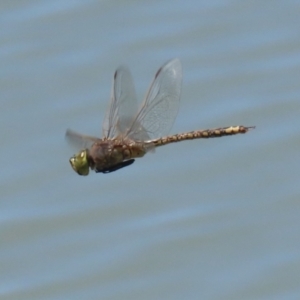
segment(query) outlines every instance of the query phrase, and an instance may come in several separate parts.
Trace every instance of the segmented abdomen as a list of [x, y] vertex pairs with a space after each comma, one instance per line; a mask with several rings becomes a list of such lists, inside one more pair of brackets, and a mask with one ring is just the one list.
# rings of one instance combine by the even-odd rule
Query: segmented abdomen
[[241, 126], [229, 126], [231, 127], [227, 127], [214, 129], [199, 130], [185, 133], [177, 134], [170, 136], [164, 137], [154, 140], [151, 141], [156, 147], [164, 145], [171, 143], [178, 142], [185, 140], [189, 140], [201, 138], [213, 138], [225, 136], [238, 134], [242, 134], [246, 133], [249, 129], [256, 128], [253, 126], [249, 127]]

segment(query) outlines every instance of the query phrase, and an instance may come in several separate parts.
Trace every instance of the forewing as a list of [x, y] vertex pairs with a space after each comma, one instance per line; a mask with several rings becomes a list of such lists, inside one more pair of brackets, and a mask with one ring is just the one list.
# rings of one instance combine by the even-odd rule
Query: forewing
[[94, 143], [98, 141], [99, 141], [99, 139], [95, 137], [83, 135], [68, 129], [65, 136], [67, 141], [73, 146], [77, 148], [78, 150], [85, 149], [89, 149], [92, 145]]
[[143, 141], [150, 139], [154, 139], [168, 134], [173, 124], [178, 112], [181, 91], [182, 79], [182, 68], [179, 59], [173, 59], [162, 66], [157, 72], [150, 86], [143, 102], [129, 129], [126, 133], [126, 136], [132, 139]]
[[111, 93], [111, 97], [109, 105], [107, 109], [103, 125], [103, 136], [109, 138], [113, 138], [128, 131], [129, 126], [133, 123], [133, 118], [137, 110], [137, 100], [134, 86], [131, 74], [129, 70], [126, 66], [121, 66], [115, 71], [114, 75]]

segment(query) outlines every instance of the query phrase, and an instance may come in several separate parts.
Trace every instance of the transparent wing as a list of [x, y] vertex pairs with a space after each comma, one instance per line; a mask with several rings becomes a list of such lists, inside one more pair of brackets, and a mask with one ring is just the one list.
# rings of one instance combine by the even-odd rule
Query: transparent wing
[[107, 109], [103, 125], [103, 136], [108, 138], [112, 138], [124, 133], [128, 131], [129, 128], [133, 121], [133, 118], [137, 110], [137, 100], [134, 86], [131, 74], [128, 68], [124, 66], [121, 66], [115, 71], [111, 93], [111, 97], [109, 105]]
[[160, 137], [169, 133], [178, 112], [181, 91], [182, 77], [182, 68], [179, 59], [173, 59], [162, 66], [157, 72], [150, 86], [143, 102], [129, 129], [126, 131], [125, 136], [131, 139], [143, 141]]
[[73, 146], [77, 148], [79, 150], [85, 149], [89, 149], [92, 145], [94, 143], [98, 141], [99, 141], [99, 139], [95, 137], [88, 136], [77, 133], [69, 129], [68, 129], [65, 136], [66, 140]]

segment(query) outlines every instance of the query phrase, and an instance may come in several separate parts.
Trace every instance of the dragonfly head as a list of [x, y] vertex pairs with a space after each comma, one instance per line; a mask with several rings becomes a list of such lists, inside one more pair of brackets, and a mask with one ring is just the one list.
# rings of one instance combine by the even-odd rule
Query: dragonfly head
[[74, 171], [80, 175], [84, 175], [85, 176], [89, 174], [89, 165], [87, 157], [87, 150], [84, 150], [82, 151], [70, 158], [70, 163]]

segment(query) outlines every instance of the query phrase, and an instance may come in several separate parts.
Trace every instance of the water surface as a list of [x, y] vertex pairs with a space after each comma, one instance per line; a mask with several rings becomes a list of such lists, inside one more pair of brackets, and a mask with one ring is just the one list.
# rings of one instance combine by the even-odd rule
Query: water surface
[[[1, 198], [0, 294], [3, 299], [231, 299], [299, 299], [300, 246], [299, 235], [299, 145], [300, 78], [299, 5], [297, 1], [152, 1], [148, 3], [133, 1], [61, 1], [46, 2], [28, 1], [24, 4], [13, 1], [1, 4], [0, 59], [1, 92], [0, 131], [2, 137], [1, 150], [0, 192]], [[112, 74], [118, 65], [127, 64], [132, 71], [138, 96], [141, 101], [155, 72], [164, 62], [173, 57], [180, 57], [183, 67], [183, 88], [180, 111], [171, 133], [233, 125], [256, 125], [256, 129], [244, 135], [219, 139], [191, 141], [165, 146], [137, 161], [131, 166], [109, 175], [93, 174], [85, 178], [75, 175], [67, 161], [74, 152], [64, 141], [65, 130], [69, 127], [90, 135], [101, 136], [101, 124], [110, 95]]]

